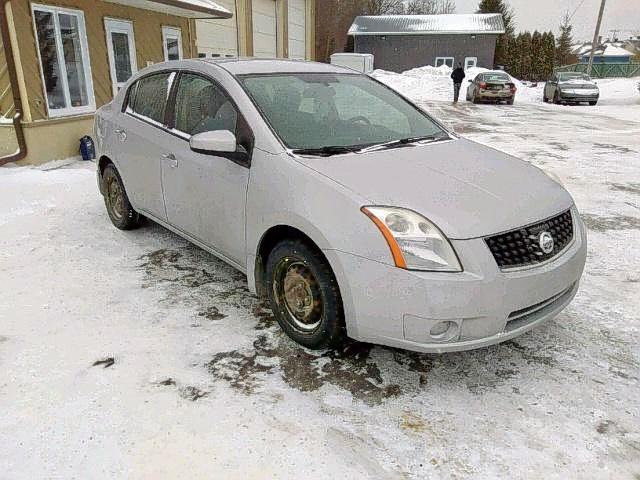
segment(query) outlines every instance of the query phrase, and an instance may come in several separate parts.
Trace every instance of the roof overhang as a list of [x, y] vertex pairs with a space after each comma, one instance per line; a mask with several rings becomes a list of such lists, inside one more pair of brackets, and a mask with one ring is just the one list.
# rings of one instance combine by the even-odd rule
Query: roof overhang
[[152, 11], [191, 19], [220, 18], [224, 19], [232, 17], [232, 13], [222, 6], [210, 0], [104, 0], [104, 1]]
[[500, 34], [504, 34], [505, 30], [485, 31], [487, 30], [477, 31], [470, 31], [466, 30], [462, 31], [457, 31], [453, 30], [451, 31], [428, 31], [386, 32], [348, 32], [348, 35], [359, 36], [397, 36], [420, 35], [435, 35], [452, 34], [469, 35]]

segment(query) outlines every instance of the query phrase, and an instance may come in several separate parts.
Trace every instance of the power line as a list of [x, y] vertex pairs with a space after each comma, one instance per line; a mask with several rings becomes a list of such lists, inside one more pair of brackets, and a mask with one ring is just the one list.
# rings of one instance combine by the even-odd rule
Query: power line
[[569, 17], [569, 21], [573, 20], [572, 19], [575, 15], [579, 9], [584, 3], [585, 0], [581, 0], [581, 1], [578, 5], [574, 10], [573, 12]]

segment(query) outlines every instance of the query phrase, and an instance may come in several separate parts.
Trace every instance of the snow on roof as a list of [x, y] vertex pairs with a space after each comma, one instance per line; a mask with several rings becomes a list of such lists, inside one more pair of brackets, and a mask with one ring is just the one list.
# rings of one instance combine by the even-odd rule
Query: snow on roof
[[403, 35], [414, 34], [418, 35], [425, 34], [501, 34], [505, 32], [502, 14], [443, 14], [441, 15], [396, 15], [362, 16], [356, 17], [349, 30], [349, 35]]
[[[619, 44], [609, 43], [605, 43], [598, 46], [595, 51], [595, 56], [608, 57], [616, 57], [625, 56], [629, 57], [633, 56], [633, 53], [619, 46]], [[574, 54], [581, 56], [589, 55], [592, 49], [590, 43], [585, 43], [574, 50]]]
[[154, 11], [182, 17], [193, 18], [231, 18], [232, 14], [229, 10], [211, 0], [105, 0], [111, 3], [115, 3]]

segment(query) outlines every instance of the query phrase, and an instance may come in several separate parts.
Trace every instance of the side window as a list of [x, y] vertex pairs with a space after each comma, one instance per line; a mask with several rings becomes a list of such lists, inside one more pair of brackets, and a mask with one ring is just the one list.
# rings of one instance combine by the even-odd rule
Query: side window
[[238, 113], [235, 107], [224, 92], [215, 84], [206, 78], [193, 74], [186, 73], [181, 76], [176, 95], [175, 104], [175, 129], [188, 135], [217, 130], [229, 130], [237, 135]]
[[130, 92], [129, 99], [128, 111], [132, 110], [136, 114], [151, 120], [160, 124], [164, 124], [164, 120], [167, 101], [171, 85], [176, 73], [170, 72], [164, 72], [145, 77], [139, 80]]

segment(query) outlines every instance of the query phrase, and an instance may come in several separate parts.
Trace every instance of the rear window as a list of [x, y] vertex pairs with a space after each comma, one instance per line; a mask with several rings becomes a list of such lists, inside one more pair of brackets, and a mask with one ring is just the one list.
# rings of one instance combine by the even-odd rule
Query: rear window
[[175, 73], [171, 72], [164, 72], [145, 77], [136, 82], [131, 88], [127, 110], [145, 118], [164, 125], [165, 110], [170, 89]]
[[484, 73], [483, 76], [484, 81], [502, 81], [509, 82], [510, 80], [509, 76], [505, 74], [499, 73]]

